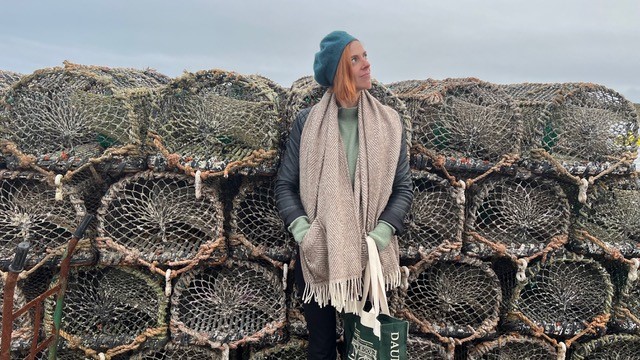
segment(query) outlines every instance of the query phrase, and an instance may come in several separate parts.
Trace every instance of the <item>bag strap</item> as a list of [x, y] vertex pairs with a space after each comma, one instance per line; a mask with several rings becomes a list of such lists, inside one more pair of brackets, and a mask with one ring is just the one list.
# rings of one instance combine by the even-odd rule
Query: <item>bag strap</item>
[[362, 303], [362, 308], [367, 297], [368, 294], [371, 300], [373, 309], [376, 315], [381, 314], [390, 315], [385, 289], [384, 276], [382, 271], [382, 267], [377, 247], [374, 240], [371, 237], [367, 236], [366, 241], [368, 249], [369, 260], [365, 269], [365, 273]]

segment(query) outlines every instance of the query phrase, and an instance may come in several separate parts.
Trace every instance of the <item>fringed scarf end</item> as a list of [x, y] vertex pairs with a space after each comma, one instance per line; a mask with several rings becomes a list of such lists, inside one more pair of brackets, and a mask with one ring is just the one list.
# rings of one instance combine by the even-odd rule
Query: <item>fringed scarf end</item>
[[303, 292], [302, 298], [305, 303], [309, 303], [313, 299], [321, 307], [331, 304], [339, 312], [343, 311], [351, 313], [355, 313], [359, 311], [358, 307], [359, 301], [362, 295], [362, 279], [360, 277], [350, 279], [337, 281], [329, 283], [315, 284], [311, 284], [307, 283]]

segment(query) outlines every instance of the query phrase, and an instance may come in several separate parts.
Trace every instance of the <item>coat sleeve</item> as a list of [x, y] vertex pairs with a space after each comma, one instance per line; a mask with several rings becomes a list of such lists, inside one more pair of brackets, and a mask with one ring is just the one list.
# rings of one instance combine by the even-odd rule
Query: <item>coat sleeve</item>
[[299, 154], [301, 133], [311, 108], [308, 108], [301, 111], [296, 117], [293, 124], [278, 171], [277, 178], [275, 184], [275, 191], [276, 205], [280, 215], [287, 228], [297, 218], [301, 216], [307, 216], [301, 201], [299, 190]]
[[413, 199], [413, 184], [411, 178], [409, 159], [407, 155], [406, 133], [403, 129], [401, 149], [398, 161], [391, 194], [386, 206], [379, 218], [393, 226], [396, 230], [397, 235], [404, 233], [404, 220], [407, 214], [410, 210]]

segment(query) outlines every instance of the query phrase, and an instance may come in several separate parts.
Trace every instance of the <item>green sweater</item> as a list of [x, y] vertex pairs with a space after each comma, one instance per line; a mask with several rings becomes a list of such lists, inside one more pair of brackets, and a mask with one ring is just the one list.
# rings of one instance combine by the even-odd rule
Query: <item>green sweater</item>
[[[349, 175], [353, 185], [355, 174], [355, 170], [359, 151], [358, 130], [358, 110], [355, 106], [354, 108], [339, 108], [338, 117], [340, 134], [346, 155], [348, 166]], [[383, 221], [379, 221], [377, 225], [368, 235], [375, 240], [377, 246], [380, 250], [386, 248], [395, 232], [394, 227]], [[293, 221], [288, 228], [294, 237], [297, 243], [301, 243], [310, 226], [308, 217], [304, 216], [300, 216]]]

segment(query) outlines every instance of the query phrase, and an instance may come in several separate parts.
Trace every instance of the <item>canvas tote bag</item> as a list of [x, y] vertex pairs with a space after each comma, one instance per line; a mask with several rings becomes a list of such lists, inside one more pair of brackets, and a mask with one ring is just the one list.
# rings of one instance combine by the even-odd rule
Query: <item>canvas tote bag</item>
[[[352, 314], [348, 313], [343, 315], [345, 347], [347, 351], [346, 359], [351, 360], [407, 360], [406, 346], [408, 334], [408, 322], [390, 316], [386, 294], [383, 273], [377, 248], [373, 239], [368, 236], [366, 238], [369, 260], [365, 270], [362, 301], [359, 306], [359, 314]], [[369, 311], [363, 310], [368, 297], [372, 306]]]

